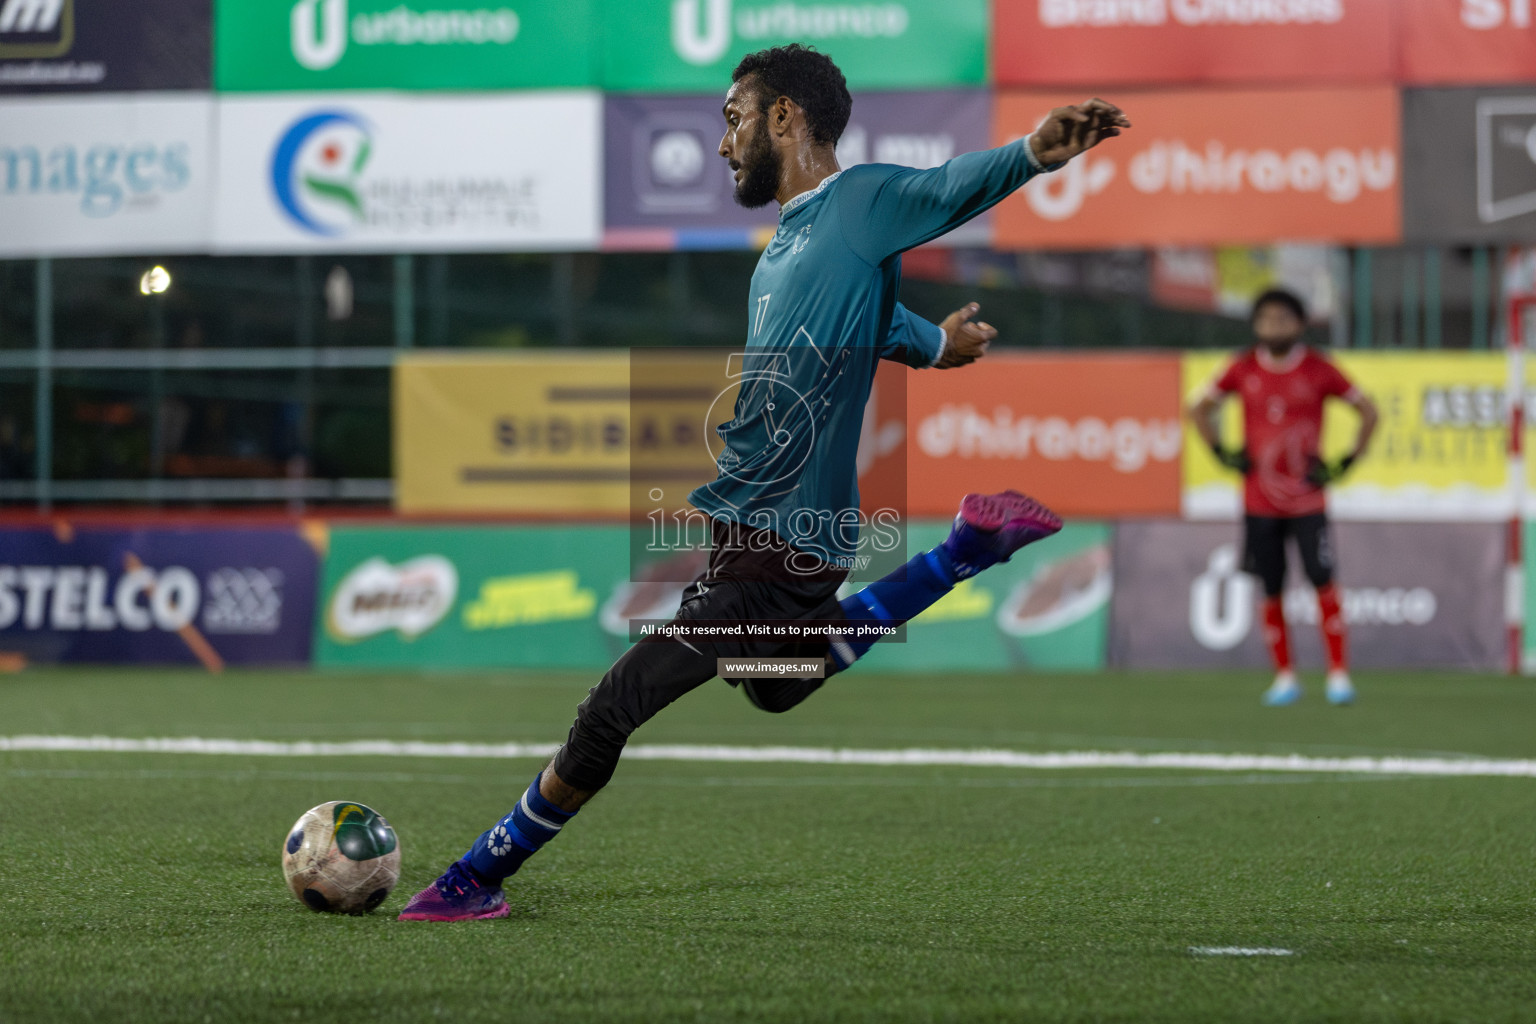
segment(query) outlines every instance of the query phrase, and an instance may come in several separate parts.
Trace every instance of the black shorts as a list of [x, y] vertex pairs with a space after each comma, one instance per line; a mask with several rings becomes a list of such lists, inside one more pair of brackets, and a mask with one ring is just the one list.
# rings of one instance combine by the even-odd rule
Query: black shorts
[[[596, 790], [608, 783], [629, 736], [664, 707], [716, 676], [717, 659], [777, 657], [824, 658], [830, 646], [825, 636], [798, 642], [727, 640], [709, 642], [653, 636], [634, 644], [613, 666], [577, 709], [576, 721], [553, 764], [560, 779], [579, 789]], [[843, 619], [837, 593], [848, 572], [798, 551], [773, 534], [715, 520], [709, 566], [685, 591], [674, 622], [731, 622]], [[794, 707], [822, 685], [822, 678], [736, 679], [750, 701], [763, 710], [780, 713]]]
[[1335, 563], [1330, 530], [1326, 514], [1319, 512], [1310, 515], [1288, 518], [1249, 515], [1245, 517], [1244, 571], [1260, 577], [1266, 597], [1276, 597], [1282, 594], [1286, 572], [1285, 539], [1294, 536], [1307, 577], [1315, 587], [1320, 588], [1332, 583]]

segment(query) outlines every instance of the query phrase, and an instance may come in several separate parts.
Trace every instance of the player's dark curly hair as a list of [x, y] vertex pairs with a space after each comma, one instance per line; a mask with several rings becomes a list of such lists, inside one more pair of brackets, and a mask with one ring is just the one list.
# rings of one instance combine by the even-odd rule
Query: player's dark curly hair
[[1300, 297], [1290, 290], [1283, 288], [1272, 288], [1262, 293], [1255, 299], [1251, 308], [1250, 320], [1256, 318], [1261, 308], [1269, 304], [1277, 304], [1288, 308], [1303, 325], [1307, 322], [1307, 316], [1304, 304]]
[[742, 59], [732, 74], [732, 82], [738, 82], [749, 75], [756, 76], [761, 111], [766, 111], [779, 96], [787, 96], [805, 111], [808, 128], [815, 142], [835, 145], [846, 127], [851, 113], [852, 100], [843, 74], [828, 56], [812, 48], [795, 43], [750, 53]]

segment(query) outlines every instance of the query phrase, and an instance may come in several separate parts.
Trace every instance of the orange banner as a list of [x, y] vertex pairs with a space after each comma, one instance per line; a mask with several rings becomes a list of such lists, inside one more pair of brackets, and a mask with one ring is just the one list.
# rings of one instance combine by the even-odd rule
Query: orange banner
[[[994, 218], [996, 246], [1017, 248], [1099, 248], [1147, 245], [1267, 244], [1279, 240], [1379, 244], [1400, 239], [1400, 98], [1392, 88], [1108, 93], [1126, 111], [1136, 127], [1051, 174], [1041, 176], [998, 206]], [[1082, 93], [1001, 93], [995, 105], [995, 139], [999, 143], [1028, 134], [1051, 108], [1085, 99]]]
[[1529, 82], [1536, 77], [1536, 5], [1531, 0], [1399, 0], [1398, 9], [1401, 80], [1410, 84], [1468, 84]]
[[951, 516], [966, 493], [1014, 488], [1036, 496], [1065, 516], [1178, 515], [1180, 506], [1182, 429], [1180, 421], [1181, 367], [1179, 355], [1029, 355], [992, 354], [974, 369], [917, 372], [908, 382], [908, 510], [915, 515]]
[[1265, 3], [1234, 3], [1221, 0], [1142, 0], [1114, 3], [1091, 0], [1001, 0], [994, 5], [994, 66], [998, 84], [1036, 86], [1211, 83], [1392, 82], [1393, 75], [1392, 0], [1293, 0]]

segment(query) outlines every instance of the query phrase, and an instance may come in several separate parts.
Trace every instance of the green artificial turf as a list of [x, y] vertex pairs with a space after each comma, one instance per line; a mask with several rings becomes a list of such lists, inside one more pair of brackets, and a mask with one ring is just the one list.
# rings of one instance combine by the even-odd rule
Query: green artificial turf
[[[1536, 779], [1449, 778], [710, 763], [635, 761], [509, 886], [510, 920], [452, 925], [396, 923], [392, 914], [516, 800], [537, 761], [356, 757], [308, 758], [0, 752], [0, 1021], [832, 1021], [1311, 1021], [1536, 1021]], [[850, 673], [786, 716], [766, 716], [718, 682], [684, 699], [644, 729], [636, 742], [1449, 756], [1536, 757], [1536, 683], [1487, 676], [1361, 674], [1358, 707], [1330, 709], [1316, 695], [1294, 709], [1260, 709], [1261, 678], [1215, 674], [905, 677]], [[308, 674], [49, 670], [0, 678], [0, 736], [31, 734], [248, 738], [559, 741], [590, 678], [571, 674]], [[403, 879], [381, 911], [362, 919], [316, 915], [297, 903], [282, 884], [278, 850], [288, 827], [306, 808], [330, 798], [364, 801], [387, 815], [402, 837]], [[1239, 959], [1192, 956], [1190, 947], [1285, 947], [1293, 956]]]

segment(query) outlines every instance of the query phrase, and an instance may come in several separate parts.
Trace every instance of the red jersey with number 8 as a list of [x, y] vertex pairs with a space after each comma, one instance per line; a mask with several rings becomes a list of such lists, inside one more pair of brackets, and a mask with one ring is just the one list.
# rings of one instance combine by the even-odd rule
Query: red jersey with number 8
[[1309, 471], [1319, 456], [1325, 398], [1353, 396], [1354, 386], [1330, 360], [1300, 343], [1280, 361], [1256, 348], [1236, 358], [1214, 382], [1216, 391], [1236, 394], [1242, 398], [1245, 446], [1254, 468], [1245, 480], [1245, 509], [1248, 515], [1289, 518], [1325, 511], [1324, 489], [1307, 479]]

